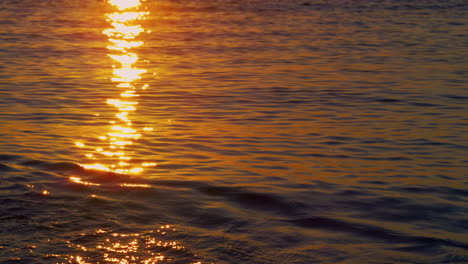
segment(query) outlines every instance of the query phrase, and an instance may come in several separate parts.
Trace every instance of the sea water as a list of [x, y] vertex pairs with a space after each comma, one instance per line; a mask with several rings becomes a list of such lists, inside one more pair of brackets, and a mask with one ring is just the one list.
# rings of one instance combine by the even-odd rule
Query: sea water
[[0, 263], [217, 263], [221, 264], [398, 263], [468, 263], [467, 165], [468, 42], [466, 33], [468, 6], [464, 0], [135, 0], [1, 0], [0, 9]]

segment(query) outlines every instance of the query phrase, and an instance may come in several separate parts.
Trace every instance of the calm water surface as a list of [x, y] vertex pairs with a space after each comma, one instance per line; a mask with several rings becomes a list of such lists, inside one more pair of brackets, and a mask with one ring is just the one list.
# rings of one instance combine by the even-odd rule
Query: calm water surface
[[63, 1], [1, 0], [0, 7], [0, 263], [217, 263], [221, 264], [398, 263], [468, 263], [467, 169], [468, 165], [467, 70], [468, 39], [466, 33], [468, 6], [463, 0], [309, 0], [146, 0]]

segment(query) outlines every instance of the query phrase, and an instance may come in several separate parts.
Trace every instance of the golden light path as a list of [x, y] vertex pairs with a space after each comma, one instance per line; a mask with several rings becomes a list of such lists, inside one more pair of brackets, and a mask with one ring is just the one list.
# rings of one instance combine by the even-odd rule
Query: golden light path
[[[91, 161], [81, 165], [85, 168], [128, 174], [136, 174], [142, 172], [145, 168], [157, 165], [152, 162], [132, 162], [132, 157], [127, 153], [126, 149], [142, 136], [141, 132], [132, 126], [132, 115], [137, 109], [138, 103], [137, 98], [140, 96], [137, 91], [148, 89], [148, 84], [136, 84], [135, 81], [141, 79], [141, 75], [147, 72], [147, 70], [138, 68], [133, 65], [139, 61], [139, 56], [131, 50], [141, 46], [145, 43], [136, 38], [145, 31], [138, 23], [138, 21], [145, 19], [149, 12], [140, 11], [141, 4], [140, 0], [108, 0], [109, 4], [115, 7], [118, 11], [106, 15], [106, 19], [112, 27], [104, 30], [103, 32], [108, 38], [109, 44], [107, 47], [110, 53], [107, 55], [112, 59], [118, 63], [118, 65], [114, 65], [112, 81], [116, 83], [116, 87], [119, 91], [119, 97], [106, 99], [106, 103], [116, 108], [115, 119], [109, 122], [109, 130], [105, 135], [99, 136], [99, 140], [106, 143], [84, 155]], [[81, 142], [75, 142], [76, 147], [87, 148], [85, 144]], [[89, 184], [77, 179], [69, 179], [76, 183]], [[140, 131], [151, 131], [152, 127], [143, 127]]]
[[[136, 38], [145, 31], [137, 22], [145, 18], [149, 13], [139, 11], [141, 4], [140, 0], [106, 0], [109, 4], [115, 7], [118, 11], [110, 14], [106, 14], [106, 18], [112, 27], [102, 31], [109, 39], [109, 57], [119, 64], [114, 67], [112, 81], [116, 83], [116, 87], [119, 92], [117, 98], [109, 98], [105, 102], [117, 110], [114, 119], [109, 122], [108, 132], [98, 137], [102, 144], [84, 155], [94, 163], [88, 164], [80, 164], [85, 168], [129, 174], [141, 173], [145, 167], [156, 166], [154, 162], [132, 162], [132, 158], [126, 148], [131, 145], [142, 136], [141, 131], [152, 131], [152, 127], [134, 128], [132, 122], [132, 115], [137, 109], [139, 96], [138, 91], [148, 88], [147, 84], [135, 83], [147, 71], [134, 66], [139, 60], [138, 56], [132, 49], [142, 46], [144, 42]], [[146, 233], [114, 233], [107, 230], [99, 229], [93, 234], [99, 243], [91, 248], [70, 242], [69, 247], [74, 247], [81, 251], [84, 255], [73, 255], [68, 257], [69, 263], [86, 264], [96, 263], [89, 260], [86, 252], [101, 252], [98, 263], [116, 263], [120, 264], [139, 263], [150, 264], [172, 261], [162, 253], [169, 249], [179, 251], [185, 248], [177, 243], [179, 242], [163, 239], [167, 232], [176, 230], [170, 225], [162, 225], [156, 232]], [[73, 176], [68, 179], [74, 183], [87, 186], [101, 186], [106, 184], [91, 182], [77, 176]], [[151, 187], [146, 184], [128, 183], [120, 183], [120, 187], [141, 188]], [[88, 149], [87, 145], [81, 142], [75, 142], [76, 147]], [[201, 262], [192, 262], [188, 264], [201, 264]], [[90, 197], [97, 198], [94, 194]]]

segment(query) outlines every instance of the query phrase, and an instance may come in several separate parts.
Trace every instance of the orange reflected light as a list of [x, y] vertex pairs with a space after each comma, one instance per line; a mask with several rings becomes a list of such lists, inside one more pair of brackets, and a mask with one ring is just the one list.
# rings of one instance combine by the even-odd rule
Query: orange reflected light
[[114, 28], [107, 29], [103, 31], [104, 34], [110, 37], [119, 37], [125, 39], [133, 39], [144, 31], [142, 27], [139, 25], [130, 26], [123, 23], [113, 22], [115, 23], [111, 23]]
[[[176, 241], [169, 241], [165, 240], [162, 232], [155, 237], [154, 233], [149, 234], [129, 233], [110, 233], [105, 230], [97, 230], [93, 235], [97, 237], [95, 245], [91, 248], [87, 248], [83, 245], [68, 243], [79, 249], [87, 255], [86, 257], [78, 256], [70, 256], [69, 263], [89, 264], [83, 259], [99, 257], [103, 260], [96, 263], [115, 263], [122, 264], [139, 263], [152, 264], [161, 263], [166, 260], [171, 263], [175, 260], [161, 253], [167, 253], [172, 254], [166, 250], [181, 251], [185, 251], [185, 247]], [[146, 187], [145, 185], [131, 184], [121, 184], [126, 187]], [[187, 264], [201, 264], [201, 262], [187, 262]], [[90, 254], [85, 253], [90, 251]]]
[[165, 258], [165, 256], [161, 256], [163, 255], [159, 256], [152, 257], [142, 262], [145, 264], [150, 264], [157, 263], [159, 261], [163, 261]]
[[126, 169], [117, 169], [113, 170], [117, 173], [126, 174], [136, 174], [141, 173], [144, 169], [140, 167], [134, 167], [136, 168]]
[[[134, 174], [142, 172], [144, 167], [154, 166], [155, 165], [141, 164], [138, 166], [129, 162], [133, 159], [126, 154], [126, 148], [133, 144], [133, 141], [139, 139], [141, 136], [137, 129], [131, 127], [132, 125], [131, 114], [137, 110], [138, 102], [134, 101], [139, 96], [137, 87], [133, 82], [142, 78], [142, 74], [146, 73], [147, 69], [140, 69], [134, 66], [138, 62], [139, 57], [136, 53], [130, 52], [130, 49], [138, 47], [145, 43], [136, 39], [141, 33], [145, 32], [144, 28], [135, 22], [146, 18], [144, 17], [150, 13], [137, 10], [126, 10], [138, 7], [142, 4], [140, 0], [107, 0], [107, 2], [120, 10], [110, 14], [106, 14], [106, 20], [110, 23], [111, 27], [102, 31], [103, 34], [107, 36], [109, 41], [108, 49], [113, 53], [108, 55], [111, 59], [119, 63], [119, 66], [113, 66], [113, 75], [111, 80], [116, 83], [116, 87], [125, 89], [119, 91], [120, 98], [107, 99], [106, 103], [115, 107], [118, 111], [115, 115], [116, 119], [108, 121], [110, 125], [109, 130], [106, 134], [98, 137], [101, 141], [107, 141], [108, 145], [95, 148], [95, 152], [85, 154], [86, 157], [95, 161], [104, 158], [103, 164], [99, 163], [81, 165], [86, 169], [91, 169], [116, 172], [119, 173], [130, 173]], [[81, 141], [74, 144], [79, 147], [86, 147]], [[142, 90], [147, 88], [148, 84], [142, 84], [140, 88]], [[147, 128], [142, 128], [141, 131], [152, 131]], [[74, 182], [86, 183], [78, 179]]]
[[139, 173], [143, 171], [143, 168], [137, 167], [133, 168], [129, 170], [131, 173]]
[[117, 86], [117, 87], [122, 88], [126, 88], [137, 89], [130, 83], [119, 83]]
[[127, 53], [123, 55], [116, 55], [110, 54], [109, 57], [119, 62], [124, 66], [129, 66], [137, 62], [138, 58], [138, 57], [136, 54], [132, 53]]
[[110, 20], [114, 22], [121, 23], [128, 22], [134, 20], [142, 19], [144, 16], [149, 14], [149, 12], [123, 12], [121, 13], [115, 13], [109, 14], [107, 15]]
[[107, 47], [108, 49], [115, 50], [124, 51], [124, 50], [133, 48], [138, 47], [144, 44], [144, 42], [140, 41], [131, 41], [120, 39], [110, 39], [108, 40], [114, 44]]
[[114, 106], [120, 110], [122, 108], [126, 108], [131, 105], [137, 105], [138, 103], [139, 102], [127, 101], [122, 101], [119, 99], [109, 99], [106, 101], [108, 105], [109, 104], [110, 104]]
[[127, 90], [129, 91], [125, 91], [124, 93], [121, 93], [121, 97], [138, 97], [141, 95], [135, 94], [135, 91], [131, 90]]
[[[138, 139], [141, 137], [141, 134], [132, 134], [116, 133], [108, 133], [109, 136], [112, 136], [121, 138]], [[116, 141], [118, 140], [113, 140]]]
[[[74, 257], [77, 263], [80, 264], [90, 264], [92, 263], [85, 262], [82, 258], [81, 256], [77, 256], [75, 257]], [[72, 257], [71, 257], [72, 259], [74, 258]]]
[[114, 73], [117, 77], [112, 78], [112, 81], [117, 82], [132, 82], [136, 80], [141, 79], [140, 75], [147, 72], [147, 70], [128, 67], [118, 69], [114, 69]]
[[102, 152], [102, 154], [108, 157], [119, 156], [123, 155], [123, 152], [117, 152], [106, 151]]
[[106, 171], [110, 171], [112, 170], [108, 167], [104, 165], [100, 164], [96, 164], [98, 163], [94, 164], [80, 164], [80, 166], [84, 167], [86, 169], [90, 169]]
[[123, 133], [128, 133], [126, 134], [134, 133], [137, 131], [133, 129], [128, 127], [116, 126], [114, 126], [110, 129], [114, 130], [119, 131]]
[[79, 177], [71, 177], [69, 178], [72, 182], [84, 185], [87, 185], [100, 186], [100, 184], [88, 182], [82, 181], [83, 180]]
[[[121, 112], [121, 113], [114, 115], [122, 121], [127, 122], [131, 122], [130, 118], [129, 120], [128, 117], [128, 113], [126, 112]], [[113, 124], [116, 122], [111, 123]]]
[[108, 0], [108, 2], [112, 5], [116, 7], [120, 10], [126, 10], [124, 9], [134, 8], [140, 6], [141, 4], [140, 0]]
[[145, 188], [150, 188], [151, 186], [147, 184], [136, 184], [126, 183], [122, 183], [124, 184], [120, 184], [120, 186], [125, 187], [130, 187]]
[[[110, 143], [114, 145], [121, 146], [130, 145], [134, 143], [131, 141], [115, 141]], [[112, 145], [111, 147], [113, 147]]]
[[147, 162], [140, 164], [144, 167], [148, 167], [157, 166], [157, 163], [153, 162]]

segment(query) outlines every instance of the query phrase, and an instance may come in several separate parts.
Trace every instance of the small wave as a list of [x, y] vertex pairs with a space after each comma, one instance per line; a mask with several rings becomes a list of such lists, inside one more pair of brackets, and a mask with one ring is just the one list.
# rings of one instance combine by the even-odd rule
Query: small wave
[[[28, 175], [36, 177], [49, 177], [55, 181], [63, 182], [64, 181], [74, 184], [78, 184], [88, 187], [94, 187], [98, 186], [105, 187], [115, 186], [125, 188], [138, 188], [143, 187], [147, 188], [151, 186], [145, 180], [128, 175], [105, 171], [91, 169], [87, 169], [76, 163], [70, 162], [51, 162], [43, 160], [33, 159], [18, 155], [1, 155], [0, 160], [4, 161], [5, 159], [7, 164], [0, 163], [0, 171], [22, 171]], [[27, 182], [31, 180], [26, 177], [23, 181]], [[11, 181], [13, 178], [9, 177]]]
[[221, 196], [233, 203], [241, 206], [245, 208], [249, 208], [257, 210], [281, 214], [284, 215], [300, 215], [306, 206], [304, 204], [297, 202], [292, 202], [288, 201], [284, 198], [274, 194], [254, 192], [241, 188], [218, 186], [205, 185], [195, 188], [200, 192], [206, 195], [215, 196]]
[[52, 163], [44, 161], [36, 160], [26, 160], [28, 161], [20, 162], [19, 165], [37, 168], [40, 169], [49, 170], [55, 172], [65, 171], [74, 172], [83, 172], [84, 168], [77, 164], [68, 162], [62, 162]]
[[13, 167], [11, 167], [7, 165], [0, 163], [0, 171], [16, 171], [17, 169]]
[[353, 223], [345, 221], [323, 217], [310, 217], [306, 218], [300, 218], [283, 220], [284, 222], [288, 222], [297, 226], [305, 228], [318, 229], [326, 229], [331, 231], [352, 233], [364, 237], [391, 242], [397, 244], [403, 243], [416, 244], [427, 247], [442, 246], [449, 246], [468, 249], [468, 245], [461, 242], [431, 237], [417, 236], [407, 235], [394, 231], [388, 229], [366, 224]]
[[428, 103], [418, 102], [410, 102], [409, 104], [413, 106], [424, 107], [439, 107], [442, 105]]
[[417, 145], [418, 146], [445, 146], [453, 148], [466, 149], [466, 146], [452, 143], [436, 141], [423, 138], [417, 138], [419, 139], [405, 140], [402, 141], [398, 144], [405, 146]]

